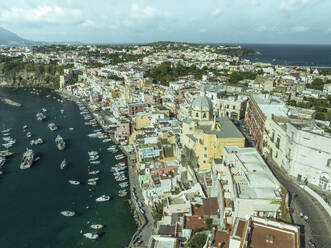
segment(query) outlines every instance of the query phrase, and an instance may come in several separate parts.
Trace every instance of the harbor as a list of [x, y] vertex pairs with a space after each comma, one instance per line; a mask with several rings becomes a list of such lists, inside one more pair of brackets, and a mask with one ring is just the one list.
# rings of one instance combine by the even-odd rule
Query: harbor
[[[10, 148], [14, 155], [6, 157], [5, 166], [1, 169], [3, 173], [0, 177], [0, 192], [2, 196], [10, 195], [0, 207], [0, 211], [10, 213], [3, 220], [14, 225], [0, 230], [6, 237], [0, 239], [8, 248], [15, 247], [23, 247], [23, 240], [30, 240], [34, 247], [42, 247], [46, 239], [52, 239], [52, 242], [46, 241], [52, 247], [104, 247], [108, 244], [112, 247], [125, 247], [130, 241], [132, 235], [137, 229], [131, 216], [128, 202], [129, 190], [124, 190], [130, 184], [120, 184], [126, 181], [116, 181], [114, 176], [109, 169], [124, 160], [116, 160], [114, 156], [120, 154], [107, 151], [108, 147], [116, 145], [107, 139], [89, 138], [87, 135], [100, 128], [98, 124], [91, 126], [84, 125], [85, 120], [76, 104], [53, 93], [47, 93], [41, 92], [39, 98], [32, 98], [30, 93], [20, 89], [12, 95], [20, 98], [24, 104], [22, 111], [15, 108], [15, 114], [11, 106], [5, 109], [1, 109], [1, 117], [11, 114], [7, 119], [1, 119], [1, 130], [5, 130], [11, 127], [10, 135], [17, 142]], [[33, 162], [30, 168], [21, 171], [19, 167], [25, 147], [30, 147], [34, 153], [34, 158], [39, 160]], [[47, 117], [46, 121], [40, 122], [34, 117], [43, 106], [47, 111], [43, 113]], [[65, 142], [65, 148], [59, 149], [54, 141], [59, 134]], [[23, 238], [14, 238], [13, 227], [25, 234]], [[30, 223], [36, 227], [33, 233], [28, 231], [29, 225], [24, 226], [17, 223]], [[88, 179], [99, 177], [97, 185], [88, 185]], [[109, 200], [103, 202], [95, 201], [104, 195], [111, 196]], [[59, 213], [68, 210], [76, 214], [66, 217]], [[52, 122], [57, 126], [57, 130], [51, 131], [47, 125]], [[68, 164], [62, 171], [60, 168], [60, 164], [65, 158]], [[89, 157], [89, 151], [97, 151], [99, 157]], [[103, 225], [103, 228], [93, 231], [92, 224]], [[41, 138], [43, 143], [38, 144], [34, 142], [29, 142]], [[18, 201], [16, 208], [9, 202]], [[97, 232], [98, 236], [84, 234]], [[52, 195], [51, 199], [45, 198], [50, 192]], [[59, 227], [61, 231], [51, 232]], [[100, 164], [90, 164], [99, 160]], [[22, 118], [27, 121], [16, 122]], [[24, 214], [27, 210], [30, 214]], [[27, 137], [29, 131], [31, 136]]]

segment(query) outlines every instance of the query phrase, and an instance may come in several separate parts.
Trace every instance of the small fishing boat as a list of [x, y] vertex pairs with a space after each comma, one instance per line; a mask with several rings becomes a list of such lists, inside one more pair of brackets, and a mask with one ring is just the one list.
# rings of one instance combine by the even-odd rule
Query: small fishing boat
[[108, 201], [112, 198], [111, 197], [106, 195], [103, 195], [97, 198], [96, 199], [97, 202], [103, 202]]
[[92, 233], [85, 233], [84, 236], [89, 239], [96, 239], [100, 236], [96, 233], [94, 232]]
[[101, 224], [92, 224], [90, 227], [93, 229], [98, 230], [103, 228], [105, 226]]
[[73, 180], [68, 180], [69, 183], [73, 185], [78, 185], [81, 183], [79, 181]]
[[66, 211], [61, 211], [60, 214], [67, 217], [71, 217], [75, 215], [75, 212], [74, 211], [64, 210]]

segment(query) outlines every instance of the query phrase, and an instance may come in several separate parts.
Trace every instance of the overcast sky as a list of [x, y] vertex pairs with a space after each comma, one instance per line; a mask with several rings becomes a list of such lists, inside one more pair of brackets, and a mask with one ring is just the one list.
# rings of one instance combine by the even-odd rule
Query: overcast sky
[[163, 40], [197, 42], [244, 43], [294, 43], [317, 44], [331, 44], [331, 0], [9, 0], [0, 1], [0, 26], [5, 28], [27, 39], [43, 41], [74, 41], [106, 43], [137, 43]]

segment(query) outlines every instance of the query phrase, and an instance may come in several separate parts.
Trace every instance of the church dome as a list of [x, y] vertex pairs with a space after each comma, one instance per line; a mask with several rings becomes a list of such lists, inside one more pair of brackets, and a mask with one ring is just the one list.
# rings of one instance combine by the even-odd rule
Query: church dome
[[211, 100], [207, 97], [203, 95], [198, 95], [192, 102], [192, 106], [191, 104], [192, 110], [197, 111], [208, 111], [209, 113], [213, 109]]

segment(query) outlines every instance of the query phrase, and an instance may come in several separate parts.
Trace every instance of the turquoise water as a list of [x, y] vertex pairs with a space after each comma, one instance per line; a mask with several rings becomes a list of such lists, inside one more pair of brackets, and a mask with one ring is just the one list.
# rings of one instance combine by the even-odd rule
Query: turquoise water
[[[117, 194], [119, 187], [109, 170], [116, 161], [111, 153], [107, 152], [106, 148], [113, 143], [102, 143], [101, 140], [88, 138], [87, 134], [92, 132], [95, 128], [85, 125], [78, 107], [74, 102], [66, 100], [62, 103], [53, 98], [55, 94], [45, 90], [38, 96], [30, 94], [30, 90], [18, 89], [0, 89], [0, 96], [5, 96], [24, 105], [19, 108], [0, 103], [0, 130], [12, 127], [11, 136], [16, 139], [16, 143], [10, 150], [16, 153], [8, 159], [3, 169], [4, 173], [0, 178], [0, 247], [5, 248], [52, 248], [87, 247], [91, 248], [106, 247], [123, 247], [127, 245], [136, 228], [134, 221], [130, 214], [127, 199], [118, 197]], [[101, 155], [102, 164], [91, 166], [103, 172], [97, 176], [102, 179], [97, 186], [87, 186], [88, 172], [88, 156], [87, 151], [98, 150]], [[19, 166], [25, 147], [32, 147], [36, 156], [42, 157], [29, 169], [20, 171]], [[96, 240], [89, 240], [83, 237], [80, 231], [84, 233], [93, 231], [89, 228], [91, 223], [98, 223], [106, 225], [100, 238]], [[31, 131], [33, 140], [41, 136], [45, 144], [31, 146], [21, 126], [28, 125], [28, 131]], [[64, 151], [57, 151], [54, 140], [57, 133], [65, 139], [67, 146]], [[108, 202], [99, 203], [94, 200], [103, 194], [111, 194], [114, 199]], [[47, 110], [45, 122], [37, 121], [35, 116], [44, 106]], [[59, 214], [62, 210], [72, 210], [76, 212], [76, 217], [65, 217]], [[56, 132], [51, 132], [46, 125], [52, 120], [59, 128]], [[59, 169], [60, 163], [65, 157], [69, 165], [63, 170]], [[81, 185], [75, 186], [68, 183], [70, 179], [82, 181]], [[52, 94], [51, 98], [46, 98], [46, 94]], [[69, 131], [68, 127], [73, 127], [75, 131]], [[60, 109], [64, 109], [64, 113], [60, 114]]]

